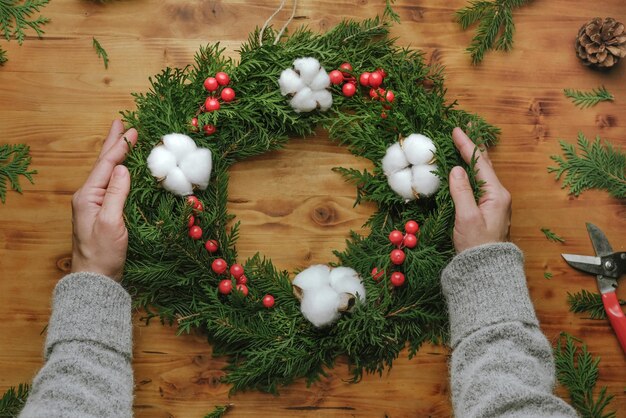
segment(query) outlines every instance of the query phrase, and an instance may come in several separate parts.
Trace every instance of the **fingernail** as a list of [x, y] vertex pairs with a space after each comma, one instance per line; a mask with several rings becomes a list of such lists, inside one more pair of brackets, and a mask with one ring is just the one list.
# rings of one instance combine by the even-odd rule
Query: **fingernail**
[[466, 178], [466, 174], [465, 170], [461, 167], [460, 166], [456, 166], [452, 169], [451, 173], [454, 178], [460, 180]]

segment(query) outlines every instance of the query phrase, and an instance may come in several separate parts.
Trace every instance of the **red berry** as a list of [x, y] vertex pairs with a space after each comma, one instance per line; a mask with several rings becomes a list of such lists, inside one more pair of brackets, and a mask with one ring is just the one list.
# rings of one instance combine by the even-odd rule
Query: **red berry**
[[223, 72], [218, 72], [217, 74], [216, 72], [215, 78], [217, 81], [219, 85], [224, 86], [229, 84], [230, 83], [230, 79], [227, 73]]
[[194, 208], [200, 203], [198, 198], [197, 197], [193, 195], [189, 195], [188, 197], [187, 195], [187, 203]]
[[347, 62], [343, 62], [339, 67], [339, 68], [343, 73], [343, 75], [347, 77], [351, 76], [351, 72], [353, 71], [353, 68], [350, 63]]
[[237, 284], [236, 287], [237, 291], [241, 292], [244, 295], [242, 296], [247, 296], [249, 291], [247, 286], [244, 284]]
[[382, 84], [383, 80], [383, 79], [382, 75], [378, 72], [374, 72], [370, 74], [369, 81], [369, 85], [373, 88], [377, 88]]
[[329, 73], [329, 76], [331, 83], [336, 85], [341, 84], [344, 80], [344, 78], [343, 73], [337, 70], [334, 70]]
[[376, 100], [378, 97], [378, 93], [376, 89], [372, 88], [369, 91], [369, 95], [371, 99]]
[[214, 253], [218, 251], [219, 248], [218, 243], [216, 240], [212, 240], [212, 239], [206, 241], [205, 246], [206, 250], [210, 253]]
[[207, 77], [204, 82], [204, 86], [207, 91], [212, 92], [216, 91], [218, 88], [218, 81], [213, 77]]
[[206, 136], [208, 136], [212, 135], [216, 132], [216, 128], [215, 125], [211, 124], [208, 124], [203, 126], [203, 130]]
[[235, 263], [237, 264], [233, 264], [230, 268], [230, 272], [232, 276], [236, 279], [240, 278], [244, 273], [244, 270], [242, 265]]
[[197, 212], [202, 212], [203, 210], [203, 206], [202, 202], [198, 201], [196, 205], [194, 206], [194, 210]]
[[198, 127], [198, 119], [195, 117], [191, 119], [191, 125], [196, 128]]
[[387, 101], [387, 102], [391, 103], [393, 102], [395, 98], [395, 94], [390, 90], [389, 89], [386, 93], [385, 97]]
[[222, 90], [221, 95], [222, 100], [226, 102], [230, 102], [235, 99], [236, 95], [234, 90], [229, 87], [227, 87]]
[[375, 281], [379, 281], [384, 275], [385, 274], [384, 270], [380, 270], [376, 267], [374, 268], [373, 268], [371, 273], [373, 278]]
[[394, 287], [398, 287], [403, 285], [405, 281], [405, 277], [403, 273], [399, 272], [393, 272], [390, 277], [390, 281]]
[[275, 300], [273, 296], [269, 294], [267, 294], [263, 297], [262, 302], [264, 307], [268, 308], [268, 309], [273, 307], [275, 303]]
[[403, 263], [405, 259], [405, 252], [399, 249], [395, 249], [391, 251], [390, 255], [390, 259], [393, 264], [398, 265], [402, 264]]
[[191, 238], [195, 240], [197, 240], [201, 238], [202, 236], [202, 230], [199, 226], [195, 225], [193, 225], [193, 226], [189, 228], [189, 232], [188, 233]]
[[229, 279], [223, 279], [225, 280], [221, 280], [218, 286], [218, 291], [222, 294], [226, 295], [231, 293], [233, 286], [232, 281]]
[[359, 78], [359, 81], [362, 86], [369, 86], [369, 78], [371, 74], [369, 72], [365, 72], [361, 74]]
[[387, 119], [387, 113], [385, 112], [381, 112], [381, 115], [380, 115], [382, 119]]
[[417, 245], [417, 237], [413, 234], [407, 234], [404, 238], [403, 242], [404, 246], [410, 249], [415, 248]]
[[205, 111], [208, 112], [216, 111], [220, 109], [220, 104], [218, 100], [216, 98], [212, 97], [208, 97], [205, 101], [204, 108], [205, 106]]
[[220, 258], [213, 260], [211, 267], [213, 271], [217, 274], [223, 274], [228, 268], [226, 261]]
[[347, 97], [352, 97], [356, 92], [356, 88], [354, 84], [352, 83], [347, 83], [343, 85], [342, 90], [343, 94]]
[[405, 225], [405, 229], [406, 233], [416, 235], [419, 230], [419, 225], [416, 221], [412, 220], [408, 220]]
[[381, 68], [380, 68], [376, 70], [382, 77], [383, 79], [387, 77], [387, 74], [385, 70]]
[[188, 219], [188, 228], [192, 228], [190, 227], [194, 226], [195, 222], [195, 217], [192, 215], [190, 215]]
[[390, 242], [395, 245], [399, 245], [401, 244], [403, 239], [403, 235], [401, 231], [397, 230], [394, 230], [390, 232], [389, 237]]
[[247, 276], [243, 275], [242, 275], [238, 278], [236, 278], [237, 285], [238, 284], [247, 284], [248, 278], [247, 280]]

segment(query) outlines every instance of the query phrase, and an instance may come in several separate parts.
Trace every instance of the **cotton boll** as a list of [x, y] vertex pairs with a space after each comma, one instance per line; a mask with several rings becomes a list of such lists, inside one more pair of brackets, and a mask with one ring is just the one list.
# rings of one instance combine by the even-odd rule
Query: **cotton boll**
[[333, 101], [332, 94], [327, 90], [321, 90], [317, 91], [314, 91], [313, 94], [314, 99], [320, 107], [320, 111], [325, 111], [329, 109], [332, 105]]
[[321, 68], [315, 76], [311, 82], [309, 86], [312, 90], [320, 90], [328, 88], [330, 85], [330, 79], [325, 69]]
[[340, 315], [338, 309], [341, 302], [341, 298], [339, 294], [329, 286], [324, 286], [313, 291], [304, 293], [300, 308], [303, 315], [308, 320], [314, 325], [319, 328], [329, 325], [336, 321]]
[[430, 165], [425, 165], [413, 166], [412, 171], [412, 188], [421, 195], [427, 196], [431, 196], [439, 189], [440, 183], [440, 178], [434, 173], [437, 169], [437, 165], [434, 164]]
[[197, 147], [194, 141], [188, 136], [183, 134], [174, 133], [163, 136], [162, 142], [169, 151], [173, 153], [176, 158], [177, 163], [180, 163], [185, 156], [196, 150]]
[[181, 169], [175, 166], [168, 174], [162, 183], [162, 186], [167, 190], [173, 193], [178, 195], [183, 196], [189, 195], [193, 193], [192, 189], [192, 185], [187, 179], [185, 175]]
[[147, 159], [147, 164], [150, 171], [153, 176], [159, 178], [165, 178], [169, 171], [176, 167], [176, 157], [162, 145], [154, 148], [151, 152]]
[[282, 71], [281, 75], [279, 79], [279, 84], [282, 95], [293, 94], [297, 92], [306, 86], [299, 76], [292, 68]]
[[402, 141], [402, 148], [409, 163], [416, 165], [421, 165], [428, 164], [433, 158], [436, 150], [435, 145], [431, 139], [421, 134], [411, 134]]
[[320, 264], [316, 265], [313, 265], [302, 271], [297, 275], [292, 282], [293, 285], [297, 286], [304, 291], [319, 288], [325, 286], [329, 286], [330, 282], [329, 273], [330, 275], [330, 269], [327, 265]]
[[388, 183], [392, 190], [404, 198], [411, 200], [416, 199], [413, 193], [412, 184], [412, 175], [411, 168], [406, 168], [388, 176]]
[[359, 298], [363, 303], [365, 300], [366, 292], [361, 280], [356, 271], [347, 267], [337, 267], [330, 272], [330, 284], [333, 289], [339, 293], [348, 293], [355, 296], [358, 294]]
[[211, 151], [206, 148], [199, 148], [185, 157], [181, 162], [179, 166], [186, 177], [191, 183], [199, 186], [203, 191], [208, 185], [212, 167], [212, 158]]
[[384, 173], [388, 176], [401, 170], [408, 167], [409, 163], [399, 143], [394, 143], [394, 144], [387, 148], [386, 154], [382, 160], [382, 165]]
[[309, 87], [305, 87], [297, 92], [295, 96], [291, 99], [290, 103], [296, 112], [309, 112], [313, 110], [317, 107], [317, 103], [313, 95], [312, 91]]
[[295, 59], [292, 66], [299, 72], [301, 80], [307, 85], [311, 84], [315, 77], [319, 73], [321, 65], [317, 59], [310, 57]]

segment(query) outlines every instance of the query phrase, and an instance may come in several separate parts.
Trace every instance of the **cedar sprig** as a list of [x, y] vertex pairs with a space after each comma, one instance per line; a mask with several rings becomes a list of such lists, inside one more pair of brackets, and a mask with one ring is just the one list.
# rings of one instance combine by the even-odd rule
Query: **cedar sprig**
[[479, 22], [475, 35], [466, 51], [471, 55], [473, 65], [476, 65], [482, 61], [486, 52], [491, 49], [509, 51], [513, 45], [513, 37], [515, 30], [513, 19], [513, 10], [532, 1], [530, 0], [494, 0], [492, 1], [480, 0], [478, 1], [471, 1], [469, 6], [457, 11], [455, 15], [457, 21], [464, 30]]
[[[576, 313], [587, 313], [590, 315], [590, 319], [605, 319], [607, 318], [604, 306], [602, 300], [602, 296], [598, 293], [592, 292], [584, 289], [580, 292], [572, 293], [567, 293], [567, 301], [570, 311]], [[620, 305], [626, 305], [626, 301], [622, 300], [619, 300]]]
[[0, 200], [5, 203], [7, 189], [8, 191], [7, 181], [12, 189], [20, 193], [23, 191], [19, 182], [20, 176], [24, 177], [33, 184], [33, 175], [38, 172], [35, 170], [28, 170], [31, 160], [29, 152], [29, 146], [24, 144], [2, 144], [0, 147]]
[[7, 62], [6, 51], [0, 47], [0, 66], [5, 65], [3, 64]]
[[552, 279], [553, 275], [553, 273], [549, 272], [545, 271], [547, 272], [544, 272], [544, 278], [548, 280]]
[[599, 357], [594, 359], [588, 351], [586, 344], [567, 333], [561, 333], [554, 349], [554, 353], [557, 378], [560, 384], [568, 390], [571, 404], [583, 418], [612, 418], [616, 417], [616, 412], [606, 412], [605, 410], [615, 395], [608, 394], [606, 386], [601, 388], [598, 395], [594, 397], [594, 389], [596, 385], [599, 373], [598, 365], [600, 361]]
[[224, 405], [216, 406], [213, 411], [207, 414], [206, 414], [204, 418], [222, 418], [233, 405], [231, 404], [226, 404]]
[[12, 418], [18, 416], [26, 401], [30, 390], [30, 384], [20, 384], [16, 387], [11, 387], [5, 392], [0, 400], [0, 418]]
[[93, 46], [95, 49], [98, 57], [102, 58], [104, 65], [105, 69], [108, 69], [108, 65], [109, 61], [108, 55], [106, 51], [95, 37], [93, 37], [93, 43], [92, 41]]
[[564, 238], [552, 231], [548, 228], [541, 228], [540, 230], [545, 236], [550, 241], [563, 243], [565, 242]]
[[576, 196], [588, 189], [599, 189], [606, 190], [612, 196], [616, 198], [626, 198], [626, 155], [619, 149], [614, 148], [609, 141], [601, 141], [598, 136], [592, 143], [582, 133], [578, 134], [577, 146], [565, 141], [559, 141], [564, 156], [551, 156], [552, 160], [556, 162], [559, 166], [548, 167], [548, 173], [555, 173], [557, 180], [563, 178], [562, 188], [569, 188], [570, 193]]
[[44, 32], [41, 26], [49, 22], [49, 19], [42, 16], [30, 20], [31, 16], [36, 13], [42, 8], [49, 3], [50, 0], [28, 0], [24, 1], [16, 0], [0, 0], [0, 28], [6, 39], [9, 40], [14, 37], [21, 46], [26, 36], [24, 31], [29, 28], [33, 29], [40, 38]]
[[[448, 327], [446, 309], [440, 287], [439, 273], [454, 254], [451, 238], [455, 213], [447, 182], [449, 171], [456, 165], [467, 167], [473, 186], [479, 186], [471, 166], [464, 163], [450, 138], [453, 127], [462, 126], [477, 143], [489, 145], [496, 141], [498, 129], [446, 99], [442, 72], [427, 66], [422, 53], [395, 47], [387, 21], [376, 17], [362, 22], [344, 21], [323, 35], [301, 27], [272, 46], [276, 33], [271, 27], [265, 30], [261, 47], [258, 30], [241, 46], [239, 63], [227, 58], [219, 44], [202, 47], [195, 56], [195, 64], [184, 69], [168, 68], [152, 78], [150, 91], [135, 95], [136, 110], [122, 113], [127, 124], [138, 129], [140, 140], [125, 159], [133, 181], [125, 212], [130, 239], [124, 281], [136, 305], [148, 308], [148, 316], [177, 324], [181, 333], [198, 328], [206, 333], [215, 353], [230, 359], [223, 382], [232, 385], [231, 392], [252, 389], [274, 392], [302, 377], [309, 383], [321, 378], [341, 353], [348, 356], [355, 381], [366, 372], [382, 373], [408, 344], [410, 356], [425, 342], [445, 342]], [[377, 203], [378, 211], [367, 221], [373, 232], [367, 236], [349, 232], [345, 250], [335, 252], [339, 264], [354, 268], [363, 279], [368, 293], [366, 304], [357, 304], [354, 311], [324, 331], [316, 328], [302, 316], [292, 290], [289, 272], [279, 270], [260, 253], [242, 262], [250, 284], [248, 298], [235, 293], [224, 297], [216, 291], [220, 278], [209, 267], [217, 256], [231, 264], [237, 261], [236, 244], [238, 229], [227, 209], [229, 168], [236, 162], [283, 147], [290, 138], [311, 135], [317, 126], [327, 129], [332, 140], [374, 163], [372, 171], [336, 169], [360, 189], [357, 200]], [[333, 107], [325, 113], [296, 114], [278, 89], [277, 81], [283, 69], [290, 67], [295, 57], [316, 56], [328, 71], [348, 60], [360, 72], [384, 67], [388, 73], [384, 86], [396, 92], [396, 99], [387, 119], [380, 118], [384, 104], [359, 95], [346, 99], [335, 86]], [[148, 154], [165, 133], [187, 132], [200, 146], [210, 148], [215, 159], [209, 188], [196, 194], [206, 209], [196, 217], [206, 238], [217, 239], [221, 251], [210, 255], [200, 242], [187, 238], [186, 220], [192, 210], [183, 200], [159, 188], [145, 165]], [[436, 196], [407, 204], [389, 188], [380, 164], [387, 147], [403, 135], [421, 131], [437, 144], [438, 171], [443, 185]], [[408, 283], [393, 292], [371, 280], [372, 267], [390, 270], [388, 233], [399, 228], [410, 218], [420, 222], [420, 242], [403, 263]], [[203, 79], [221, 70], [229, 73], [238, 98], [216, 112], [199, 114], [200, 124], [214, 123], [219, 129], [211, 138], [190, 130], [189, 121], [206, 97]], [[278, 303], [269, 311], [259, 303], [265, 293], [272, 294]], [[426, 90], [421, 81], [429, 80], [433, 86]]]
[[603, 101], [613, 101], [614, 97], [603, 85], [602, 87], [589, 91], [585, 91], [570, 89], [564, 89], [564, 93], [566, 97], [570, 98], [575, 105], [584, 108], [590, 107], [595, 105]]

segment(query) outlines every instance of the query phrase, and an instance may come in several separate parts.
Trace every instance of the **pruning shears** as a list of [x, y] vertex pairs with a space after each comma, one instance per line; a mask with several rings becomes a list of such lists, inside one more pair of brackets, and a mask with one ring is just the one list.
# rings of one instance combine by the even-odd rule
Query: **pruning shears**
[[562, 254], [562, 256], [571, 267], [587, 273], [595, 275], [605, 311], [609, 319], [613, 329], [624, 352], [626, 353], [626, 317], [623, 312], [620, 305], [616, 294], [616, 290], [618, 285], [617, 280], [621, 275], [626, 273], [626, 252], [614, 252], [608, 240], [603, 232], [596, 226], [588, 222], [586, 225], [596, 256], [588, 256], [569, 254]]

